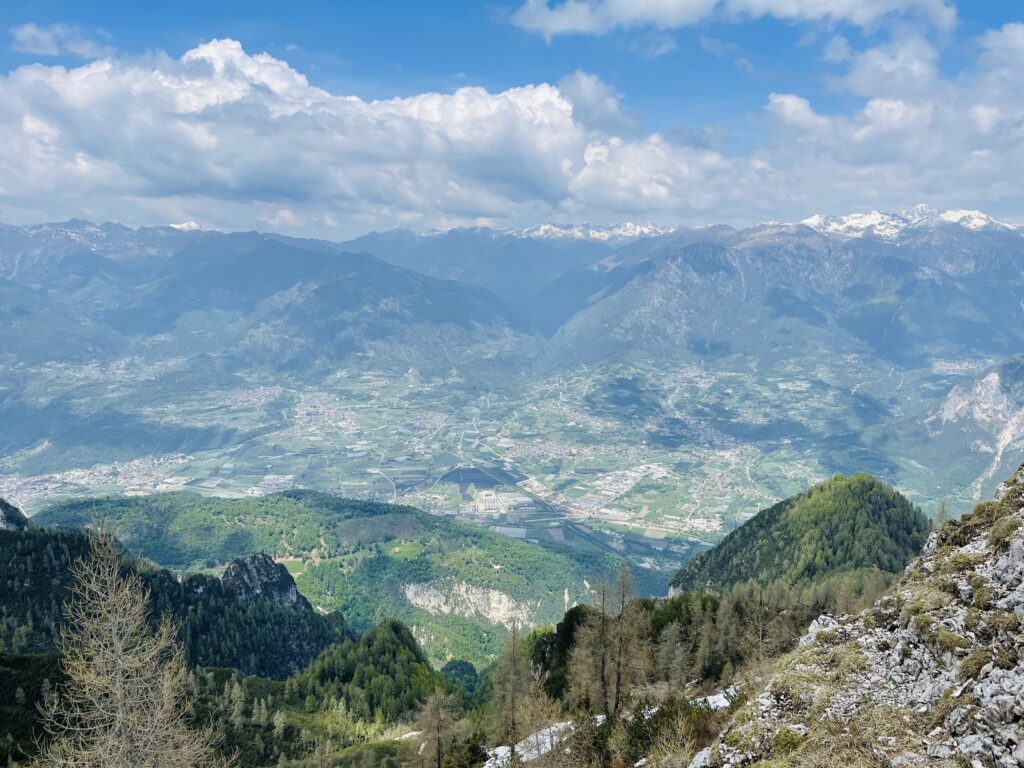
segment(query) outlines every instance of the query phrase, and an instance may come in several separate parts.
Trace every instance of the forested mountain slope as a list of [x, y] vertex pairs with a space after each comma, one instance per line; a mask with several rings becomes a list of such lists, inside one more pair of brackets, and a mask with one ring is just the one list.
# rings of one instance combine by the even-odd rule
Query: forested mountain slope
[[[340, 614], [318, 614], [298, 591], [288, 571], [263, 554], [232, 560], [221, 579], [201, 574], [178, 576], [123, 551], [123, 568], [138, 574], [147, 593], [152, 626], [167, 618], [176, 624], [191, 676], [197, 724], [213, 726], [221, 753], [250, 766], [272, 765], [286, 759], [301, 761], [316, 749], [323, 749], [329, 739], [338, 752], [382, 737], [396, 722], [413, 716], [427, 697], [447, 684], [433, 669], [409, 629], [397, 621], [385, 622], [360, 635], [350, 631]], [[44, 735], [38, 708], [59, 693], [64, 679], [57, 640], [75, 584], [74, 563], [92, 557], [88, 536], [80, 531], [44, 529], [31, 524], [0, 528], [0, 710], [0, 761], [14, 765], [34, 753]], [[25, 522], [16, 511], [0, 499], [3, 521]]]
[[387, 619], [399, 618], [411, 627], [436, 662], [459, 658], [483, 664], [498, 651], [511, 624], [535, 626], [556, 622], [570, 605], [589, 599], [585, 584], [614, 574], [620, 561], [611, 555], [593, 555], [551, 550], [476, 527], [455, 523], [410, 507], [342, 499], [328, 494], [306, 491], [292, 491], [244, 500], [208, 498], [190, 493], [158, 494], [146, 497], [95, 499], [57, 504], [38, 513], [33, 519], [43, 525], [80, 526], [103, 518], [128, 547], [168, 568], [211, 567], [241, 556], [263, 551], [287, 560], [301, 592], [322, 610], [339, 610], [354, 627], [363, 631]]
[[[125, 567], [138, 571], [149, 591], [154, 624], [165, 615], [177, 623], [190, 665], [231, 668], [243, 673], [282, 679], [306, 666], [331, 644], [352, 636], [340, 613], [321, 614], [299, 604], [290, 606], [266, 597], [243, 594], [228, 582], [200, 573], [179, 577], [125, 553]], [[64, 603], [69, 599], [73, 578], [71, 568], [75, 561], [88, 555], [88, 539], [82, 532], [71, 530], [49, 530], [32, 526], [22, 530], [0, 530], [0, 652], [20, 654], [53, 651], [62, 622]], [[236, 561], [235, 568], [245, 568], [252, 564]]]
[[927, 517], [898, 492], [869, 475], [860, 474], [849, 477], [840, 475], [762, 511], [731, 533], [716, 547], [695, 557], [676, 574], [671, 587], [677, 591], [719, 589], [749, 580], [765, 585], [779, 580], [790, 586], [822, 579], [832, 574], [875, 568], [887, 574], [898, 573], [922, 546], [928, 531]]

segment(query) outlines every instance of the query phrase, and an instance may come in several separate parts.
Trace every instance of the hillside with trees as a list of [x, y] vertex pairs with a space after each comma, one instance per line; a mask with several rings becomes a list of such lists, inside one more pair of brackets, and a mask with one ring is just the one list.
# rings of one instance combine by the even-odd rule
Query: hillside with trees
[[928, 518], [901, 494], [870, 475], [858, 474], [849, 477], [838, 475], [808, 490], [763, 510], [732, 532], [716, 547], [695, 557], [672, 578], [674, 591], [719, 590], [750, 580], [765, 586], [777, 581], [792, 587], [819, 585], [844, 573], [854, 582], [875, 571], [889, 575], [900, 572], [923, 545], [929, 529]]
[[365, 631], [390, 618], [416, 627], [432, 660], [439, 666], [451, 659], [465, 659], [479, 665], [490, 663], [501, 648], [513, 618], [481, 613], [478, 606], [461, 605], [449, 611], [411, 603], [406, 592], [410, 584], [433, 594], [446, 594], [460, 586], [484, 604], [491, 598], [515, 609], [519, 622], [542, 626], [558, 621], [569, 604], [587, 601], [586, 584], [613, 577], [621, 560], [610, 554], [591, 554], [544, 547], [434, 516], [412, 507], [353, 500], [311, 491], [289, 491], [261, 497], [240, 499], [207, 498], [193, 493], [167, 493], [138, 498], [113, 498], [66, 502], [44, 509], [33, 518], [39, 524], [80, 527], [102, 519], [128, 548], [168, 568], [205, 568], [223, 565], [232, 559], [261, 551], [287, 561], [300, 591], [320, 610], [341, 612], [353, 628]]
[[[193, 602], [183, 615], [184, 628], [199, 612], [223, 613], [223, 623], [206, 617], [211, 646], [198, 654], [202, 639], [185, 631], [177, 635], [189, 667], [190, 727], [210, 729], [220, 755], [234, 755], [240, 766], [475, 768], [529, 763], [540, 768], [585, 768], [632, 765], [646, 758], [651, 765], [681, 766], [725, 728], [732, 715], [771, 675], [778, 658], [793, 650], [811, 622], [823, 614], [850, 615], [885, 593], [898, 567], [920, 546], [929, 526], [919, 511], [892, 489], [866, 475], [835, 478], [764, 511], [681, 574], [700, 586], [662, 598], [640, 598], [630, 568], [621, 565], [615, 577], [590, 581], [586, 600], [564, 612], [559, 621], [532, 630], [512, 624], [494, 661], [480, 669], [457, 659], [442, 665], [422, 649], [416, 639], [424, 627], [372, 619], [402, 608], [389, 594], [407, 578], [422, 579], [454, 569], [484, 585], [507, 584], [485, 559], [503, 551], [469, 535], [447, 542], [434, 530], [413, 527], [433, 522], [380, 504], [363, 516], [353, 506], [318, 524], [316, 509], [295, 515], [313, 527], [293, 529], [294, 541], [315, 531], [317, 545], [332, 556], [288, 560], [315, 605], [329, 598], [358, 605], [359, 624], [374, 622], [362, 633], [347, 629], [314, 659], [276, 679], [254, 675], [236, 659], [232, 670], [204, 662], [214, 653], [238, 654], [231, 638], [261, 630], [227, 608]], [[204, 575], [179, 577], [126, 555], [129, 569], [150, 592], [154, 615], [148, 631], [160, 633], [159, 615], [175, 616], [173, 606], [191, 594], [232, 596], [246, 605], [315, 616], [282, 567], [267, 557], [229, 568], [225, 581]], [[0, 657], [0, 684], [21, 690], [5, 743], [8, 756], [38, 733], [39, 724], [28, 715], [37, 704], [52, 704], [63, 689], [59, 654]], [[30, 528], [1, 534], [27, 542], [8, 568], [5, 604], [20, 606], [14, 588], [21, 582], [41, 601], [58, 565], [85, 553], [89, 542], [81, 533]], [[49, 612], [10, 611], [7, 637], [43, 650], [66, 609], [52, 596]], [[189, 523], [215, 514], [202, 504], [193, 515], [178, 509], [163, 524], [175, 547], [200, 535]], [[272, 504], [255, 518], [254, 535], [265, 536], [276, 524]], [[375, 527], [397, 514], [403, 539], [384, 539], [397, 530], [395, 522]], [[377, 585], [371, 601], [360, 590], [367, 581]], [[265, 589], [251, 583], [257, 571], [270, 581]], [[122, 508], [121, 526], [134, 515], [134, 504]], [[284, 503], [310, 502], [302, 493]], [[216, 514], [240, 527], [221, 507]], [[529, 572], [512, 573], [528, 584]], [[351, 543], [355, 531], [368, 540]]]
[[[394, 746], [364, 746], [383, 738], [396, 723], [413, 718], [429, 695], [450, 686], [432, 667], [410, 631], [398, 621], [386, 622], [361, 635], [353, 633], [339, 614], [318, 614], [302, 597], [284, 606], [281, 591], [288, 572], [274, 571], [267, 594], [242, 593], [231, 581], [200, 574], [177, 576], [128, 553], [113, 539], [71, 530], [47, 530], [30, 525], [19, 531], [0, 530], [0, 689], [11, 694], [0, 706], [0, 759], [6, 764], [32, 754], [40, 743], [47, 744], [50, 725], [60, 731], [80, 717], [81, 695], [66, 699], [76, 685], [94, 685], [97, 669], [111, 667], [91, 659], [67, 667], [69, 647], [88, 655], [92, 646], [78, 644], [83, 625], [102, 618], [102, 590], [115, 585], [112, 607], [119, 599], [139, 648], [154, 640], [153, 658], [180, 658], [173, 699], [186, 692], [194, 701], [182, 710], [224, 757], [236, 755], [243, 765], [266, 765], [359, 747], [357, 753], [386, 765]], [[94, 585], [83, 591], [82, 576], [101, 559], [105, 588]], [[229, 571], [254, 570], [250, 561], [235, 561]], [[75, 742], [67, 748], [88, 752], [94, 745]], [[95, 593], [91, 609], [80, 608], [82, 599]], [[50, 754], [47, 759], [58, 765], [60, 755]], [[96, 637], [94, 626], [83, 637]]]
[[[194, 666], [233, 668], [242, 673], [281, 678], [306, 666], [330, 645], [351, 636], [342, 614], [321, 614], [311, 610], [295, 610], [267, 600], [248, 600], [216, 577], [200, 574], [176, 575], [125, 553], [124, 568], [138, 575], [149, 595], [154, 625], [166, 616], [175, 623], [189, 663]], [[0, 531], [0, 652], [17, 654], [53, 651], [63, 622], [64, 605], [71, 596], [74, 563], [88, 557], [88, 537], [79, 531], [49, 530], [32, 526], [21, 532]]]

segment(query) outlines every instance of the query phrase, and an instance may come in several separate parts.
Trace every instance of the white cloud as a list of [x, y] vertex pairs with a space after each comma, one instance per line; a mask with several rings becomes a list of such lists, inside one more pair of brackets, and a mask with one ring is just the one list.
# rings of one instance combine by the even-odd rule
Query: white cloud
[[34, 23], [27, 23], [22, 25], [13, 27], [9, 30], [12, 38], [12, 48], [19, 52], [43, 56], [56, 56], [67, 53], [84, 58], [98, 58], [110, 54], [112, 50], [109, 45], [99, 42], [95, 37], [78, 26], [57, 23], [47, 26], [40, 26]]
[[816, 113], [807, 99], [793, 94], [782, 94], [772, 93], [769, 97], [767, 109], [784, 124], [809, 131], [815, 131], [829, 128], [830, 124], [829, 119]]
[[850, 70], [843, 81], [846, 88], [859, 95], [870, 96], [882, 93], [891, 95], [924, 93], [934, 86], [938, 73], [938, 52], [927, 40], [917, 35], [906, 37], [898, 36], [884, 45], [870, 49], [853, 56]]
[[[580, 72], [565, 81], [571, 99], [553, 85], [541, 84], [492, 93], [480, 88], [464, 88], [450, 94], [426, 93], [409, 98], [370, 102], [313, 88], [302, 74], [267, 54], [248, 55], [237, 42], [224, 40], [201, 45], [175, 60], [159, 53], [143, 58], [111, 58], [69, 69], [31, 64], [0, 78], [0, 199], [5, 209], [30, 211], [57, 207], [62, 200], [97, 207], [108, 200], [103, 216], [126, 218], [130, 210], [174, 209], [170, 220], [209, 219], [210, 199], [229, 218], [235, 209], [252, 221], [288, 210], [310, 221], [303, 208], [320, 208], [353, 221], [430, 223], [445, 218], [514, 215], [518, 209], [560, 205], [591, 130], [585, 123], [622, 119], [614, 93], [598, 79]], [[26, 116], [46, 116], [46, 136], [25, 122]], [[200, 211], [182, 210], [193, 200]]]
[[981, 44], [984, 50], [984, 60], [992, 68], [1019, 67], [1024, 63], [1024, 23], [1017, 23], [1009, 23], [1000, 28], [986, 32], [981, 39]]
[[490, 222], [506, 227], [553, 219], [607, 222], [629, 218], [669, 223], [800, 219], [812, 212], [898, 207], [921, 200], [939, 206], [990, 209], [994, 215], [1021, 218], [1019, 180], [1024, 173], [1024, 95], [1018, 84], [1024, 54], [1019, 25], [1009, 25], [977, 39], [977, 59], [956, 77], [943, 76], [933, 49], [912, 36], [851, 54], [836, 85], [861, 104], [853, 113], [833, 114], [799, 93], [774, 93], [765, 97], [764, 130], [752, 149], [730, 148], [728, 141], [707, 141], [708, 127], [643, 135], [614, 88], [592, 73], [576, 71], [555, 84], [538, 83], [496, 92], [475, 87], [372, 102], [316, 87], [286, 62], [265, 54], [250, 54], [232, 40], [211, 41], [176, 59], [161, 53], [96, 60], [77, 67], [26, 65], [0, 77], [0, 220], [21, 221], [79, 216], [139, 223], [198, 221], [225, 229], [267, 226], [335, 237], [399, 225], [423, 227]]
[[978, 104], [970, 107], [969, 114], [977, 130], [983, 134], [988, 134], [992, 132], [999, 123], [1001, 116], [1000, 110], [996, 107], [983, 104]]
[[720, 58], [733, 51], [737, 48], [736, 44], [703, 35], [699, 35], [699, 41], [700, 47], [705, 51], [715, 56]]
[[719, 0], [565, 0], [552, 6], [548, 4], [548, 0], [528, 0], [513, 15], [512, 20], [514, 24], [528, 31], [539, 33], [548, 38], [561, 34], [572, 33], [585, 33], [598, 34], [606, 32], [615, 27], [651, 26], [663, 28], [679, 27], [695, 23], [709, 16]]
[[924, 19], [941, 29], [948, 29], [955, 25], [957, 16], [955, 6], [946, 0], [723, 0], [723, 6], [729, 14], [742, 18], [772, 17], [783, 20], [800, 21], [822, 21], [845, 22], [867, 28], [874, 26], [887, 17], [899, 18], [912, 16]]
[[584, 126], [603, 129], [614, 132], [629, 128], [634, 122], [621, 110], [620, 95], [609, 85], [593, 74], [578, 70], [559, 81], [558, 88], [561, 96], [568, 100], [572, 106], [572, 116], [574, 121]]
[[869, 101], [860, 113], [860, 122], [851, 135], [859, 142], [869, 141], [883, 134], [923, 132], [929, 127], [934, 109], [932, 105], [927, 103], [910, 103], [896, 99], [876, 98]]
[[743, 170], [742, 163], [737, 163], [712, 150], [675, 145], [655, 134], [638, 142], [626, 142], [617, 138], [593, 142], [585, 148], [583, 166], [570, 183], [572, 205], [575, 210], [602, 210], [620, 217], [628, 217], [639, 209], [651, 214], [677, 213], [681, 211], [711, 211], [734, 193], [732, 187], [741, 181]]
[[836, 35], [830, 39], [823, 49], [823, 57], [826, 61], [835, 62], [842, 62], [847, 61], [853, 56], [853, 51], [847, 39], [841, 35]]
[[676, 52], [678, 48], [678, 44], [673, 36], [665, 32], [655, 30], [636, 37], [630, 44], [630, 51], [648, 59], [655, 59]]
[[525, 30], [543, 35], [546, 39], [565, 34], [602, 34], [616, 28], [652, 27], [667, 29], [693, 25], [715, 16], [727, 20], [744, 20], [754, 18], [771, 17], [788, 21], [811, 21], [844, 22], [867, 28], [874, 26], [886, 18], [919, 17], [941, 29], [950, 29], [956, 22], [956, 8], [946, 0], [560, 0], [527, 0], [512, 16], [513, 23]]
[[[289, 208], [281, 208], [268, 215], [263, 216], [259, 218], [274, 228], [291, 228], [301, 226], [303, 222], [301, 217]], [[329, 215], [324, 219], [329, 219], [324, 222], [330, 224]]]
[[810, 103], [791, 95], [784, 103], [773, 97], [768, 107], [781, 132], [776, 143], [755, 153], [769, 160], [775, 169], [785, 169], [785, 180], [779, 192], [794, 205], [802, 202], [807, 209], [852, 210], [878, 206], [893, 208], [912, 200], [925, 200], [937, 206], [954, 207], [968, 203], [1017, 219], [1024, 215], [1015, 178], [1024, 172], [1024, 144], [1019, 126], [1024, 124], [1024, 94], [1018, 86], [1020, 67], [1024, 60], [1024, 46], [1018, 46], [1019, 25], [1008, 25], [979, 39], [981, 56], [956, 77], [941, 76], [934, 48], [915, 38], [899, 40], [855, 55], [842, 85], [867, 99], [862, 109], [850, 116], [819, 115]]

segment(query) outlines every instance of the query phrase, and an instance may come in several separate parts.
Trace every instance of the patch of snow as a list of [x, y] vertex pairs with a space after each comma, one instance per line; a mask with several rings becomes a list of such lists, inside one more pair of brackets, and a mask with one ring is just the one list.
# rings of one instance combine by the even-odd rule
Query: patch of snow
[[[515, 748], [516, 755], [523, 762], [530, 762], [547, 754], [556, 748], [564, 738], [571, 734], [574, 727], [572, 720], [554, 724], [534, 733], [519, 742]], [[488, 751], [488, 760], [484, 763], [484, 768], [504, 768], [511, 763], [512, 749], [508, 746], [499, 746]]]
[[733, 685], [728, 688], [705, 698], [694, 699], [691, 703], [700, 706], [705, 706], [713, 710], [727, 709], [739, 693]]
[[998, 220], [976, 210], [964, 210], [960, 209], [947, 211], [939, 214], [939, 218], [945, 221], [958, 224], [968, 229], [977, 230], [992, 226], [1008, 229], [1018, 229], [1014, 225]]

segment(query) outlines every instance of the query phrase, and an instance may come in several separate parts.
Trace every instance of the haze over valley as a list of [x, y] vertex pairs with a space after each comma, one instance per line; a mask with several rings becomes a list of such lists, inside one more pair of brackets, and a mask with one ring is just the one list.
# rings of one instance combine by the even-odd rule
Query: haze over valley
[[2, 340], [0, 493], [31, 512], [57, 500], [95, 495], [188, 491], [210, 496], [247, 497], [300, 487], [412, 506], [548, 545], [617, 553], [663, 578], [763, 507], [837, 472], [871, 471], [926, 509], [965, 510], [1015, 462], [1024, 428], [1021, 291], [1024, 230], [976, 212], [938, 212], [920, 206], [900, 214], [863, 214], [747, 228], [545, 227], [516, 232], [476, 228], [424, 233], [396, 230], [341, 243], [174, 227], [138, 229], [79, 221], [4, 229], [0, 267], [11, 331]]

